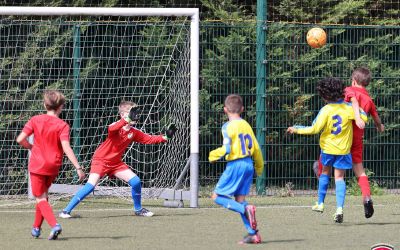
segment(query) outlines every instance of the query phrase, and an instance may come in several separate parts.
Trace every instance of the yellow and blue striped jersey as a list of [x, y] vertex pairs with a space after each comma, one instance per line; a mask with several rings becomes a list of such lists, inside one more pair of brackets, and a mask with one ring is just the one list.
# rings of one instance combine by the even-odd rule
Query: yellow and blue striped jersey
[[209, 161], [212, 162], [216, 161], [224, 157], [227, 161], [231, 161], [247, 157], [252, 157], [254, 161], [255, 169], [258, 176], [261, 175], [264, 167], [263, 160], [263, 156], [256, 138], [252, 129], [250, 125], [243, 119], [237, 119], [229, 121], [222, 126], [223, 146], [220, 147], [214, 150], [209, 153]]
[[[350, 153], [353, 135], [352, 122], [355, 118], [353, 109], [350, 103], [341, 100], [334, 103], [329, 103], [322, 108], [313, 122], [311, 126], [307, 127], [301, 126], [294, 126], [296, 134], [316, 134], [323, 130], [320, 139], [320, 146], [323, 152], [327, 154], [340, 155], [345, 155]], [[367, 123], [367, 114], [360, 108], [360, 117]]]

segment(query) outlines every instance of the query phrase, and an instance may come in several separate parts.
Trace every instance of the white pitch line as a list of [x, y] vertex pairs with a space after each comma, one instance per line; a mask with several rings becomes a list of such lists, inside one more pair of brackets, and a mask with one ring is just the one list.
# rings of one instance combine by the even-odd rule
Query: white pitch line
[[[273, 205], [271, 206], [257, 206], [257, 209], [297, 209], [310, 208], [313, 206], [297, 205]], [[107, 208], [103, 209], [78, 209], [73, 211], [80, 212], [93, 212], [114, 211], [133, 211], [133, 209], [131, 208]], [[1, 210], [0, 208], [0, 213], [31, 213], [35, 211], [36, 210]], [[212, 208], [175, 208], [178, 211], [183, 210], [210, 210], [225, 209], [220, 207], [219, 207], [216, 207]], [[160, 207], [152, 207], [152, 210], [170, 210], [174, 209], [174, 208]], [[373, 206], [375, 207], [385, 207], [388, 205], [378, 204]], [[350, 206], [345, 206], [348, 207], [361, 207], [364, 205], [348, 205]], [[400, 204], [394, 204], [390, 206], [396, 206], [394, 207], [400, 206]]]

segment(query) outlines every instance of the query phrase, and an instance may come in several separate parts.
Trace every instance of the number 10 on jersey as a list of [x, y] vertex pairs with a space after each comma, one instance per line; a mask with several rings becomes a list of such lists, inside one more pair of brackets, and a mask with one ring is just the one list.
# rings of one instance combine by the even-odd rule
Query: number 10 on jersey
[[[251, 155], [251, 151], [250, 150], [252, 147], [252, 139], [250, 135], [248, 134], [239, 134], [239, 137], [241, 144], [242, 155]], [[247, 145], [249, 146], [246, 146]]]

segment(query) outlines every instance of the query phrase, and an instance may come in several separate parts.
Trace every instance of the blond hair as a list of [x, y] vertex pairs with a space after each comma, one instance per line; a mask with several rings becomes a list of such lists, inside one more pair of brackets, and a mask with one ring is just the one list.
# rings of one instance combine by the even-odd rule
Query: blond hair
[[51, 110], [57, 110], [60, 106], [64, 105], [66, 100], [64, 95], [60, 92], [56, 90], [45, 90], [43, 95], [44, 103], [46, 110], [50, 111]]
[[228, 112], [232, 113], [239, 114], [243, 111], [243, 101], [241, 96], [240, 95], [232, 94], [227, 96], [224, 102], [224, 105], [228, 111]]
[[136, 103], [129, 101], [122, 101], [119, 105], [119, 113], [130, 111], [128, 110], [132, 107], [136, 107], [137, 105]]

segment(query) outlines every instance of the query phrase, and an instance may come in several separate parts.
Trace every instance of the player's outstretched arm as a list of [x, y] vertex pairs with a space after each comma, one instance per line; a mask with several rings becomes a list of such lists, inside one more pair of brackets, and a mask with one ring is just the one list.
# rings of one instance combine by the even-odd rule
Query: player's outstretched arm
[[295, 126], [290, 128], [294, 128], [294, 133], [299, 134], [309, 135], [313, 134], [317, 134], [324, 128], [326, 123], [327, 123], [328, 111], [327, 113], [325, 107], [323, 107], [319, 112], [317, 116], [314, 120], [311, 126]]
[[18, 144], [25, 148], [25, 149], [29, 149], [29, 151], [32, 147], [32, 143], [31, 145], [27, 140], [28, 135], [24, 132], [21, 132], [18, 136], [16, 140]]
[[77, 171], [78, 177], [79, 177], [79, 181], [82, 181], [85, 177], [85, 173], [84, 173], [82, 168], [79, 164], [77, 159], [70, 145], [69, 141], [61, 141], [61, 143], [63, 150], [68, 158], [74, 166]]

